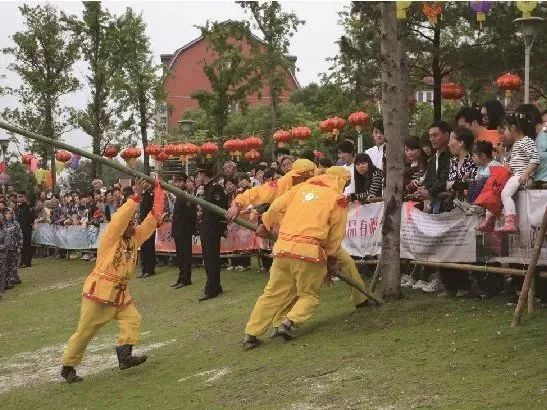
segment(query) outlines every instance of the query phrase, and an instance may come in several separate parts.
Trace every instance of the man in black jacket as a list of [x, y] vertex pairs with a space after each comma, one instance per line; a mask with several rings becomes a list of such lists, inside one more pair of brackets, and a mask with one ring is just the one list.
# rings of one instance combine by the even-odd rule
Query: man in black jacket
[[[197, 213], [196, 205], [189, 201], [181, 197], [177, 197], [174, 205], [172, 223], [171, 234], [175, 242], [176, 250], [176, 259], [179, 270], [179, 275], [177, 281], [171, 287], [178, 289], [192, 284], [191, 279], [192, 251], [192, 237], [195, 232]], [[186, 174], [175, 178], [174, 184], [178, 189], [186, 190], [186, 183], [188, 178]]]
[[26, 192], [22, 191], [17, 194], [17, 206], [15, 211], [17, 220], [20, 226], [23, 236], [23, 241], [21, 257], [21, 267], [31, 267], [32, 257], [32, 246], [31, 241], [32, 233], [32, 229], [35, 217], [33, 208], [31, 208], [27, 201]]
[[438, 195], [446, 190], [446, 183], [448, 179], [450, 164], [450, 159], [451, 155], [448, 148], [448, 144], [451, 130], [450, 126], [444, 121], [440, 121], [433, 124], [430, 128], [429, 135], [432, 146], [436, 152], [429, 160], [427, 166], [423, 185], [417, 191], [415, 195], [419, 200], [431, 200], [432, 213], [437, 214], [442, 212], [442, 200]]
[[[220, 282], [220, 272], [221, 268], [220, 251], [220, 246], [221, 238], [224, 234], [226, 229], [226, 220], [223, 218], [203, 208], [199, 227], [203, 257], [207, 278], [203, 296], [200, 297], [199, 301], [203, 301], [214, 298], [223, 292]], [[212, 164], [205, 163], [198, 166], [196, 177], [196, 186], [204, 185], [204, 200], [225, 209], [228, 209], [228, 200], [223, 188], [213, 180], [214, 173]]]
[[[141, 273], [140, 278], [146, 278], [155, 275], [156, 258], [155, 251], [155, 243], [156, 233], [154, 232], [141, 246]], [[152, 188], [149, 188], [143, 192], [139, 210], [139, 222], [142, 223], [147, 216], [152, 210], [153, 206], [154, 196]]]

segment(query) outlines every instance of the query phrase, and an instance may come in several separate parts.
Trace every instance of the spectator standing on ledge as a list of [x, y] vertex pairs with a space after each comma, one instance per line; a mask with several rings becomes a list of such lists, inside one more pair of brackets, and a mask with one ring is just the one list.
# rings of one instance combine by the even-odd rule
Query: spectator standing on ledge
[[[195, 204], [181, 197], [177, 196], [174, 204], [171, 233], [175, 243], [176, 251], [176, 259], [179, 271], [179, 275], [177, 280], [171, 287], [178, 289], [192, 284], [191, 279], [192, 251], [192, 237], [195, 231], [197, 216], [197, 209]], [[185, 173], [180, 176], [175, 178], [174, 184], [178, 188], [188, 192], [187, 184], [188, 178]]]
[[344, 195], [349, 195], [355, 192], [355, 178], [354, 171], [355, 151], [355, 147], [353, 143], [347, 140], [344, 140], [338, 144], [338, 149], [337, 147], [339, 161], [341, 166], [348, 170], [351, 176], [351, 180], [350, 184], [346, 187], [344, 191]]
[[448, 150], [448, 145], [451, 128], [445, 121], [440, 121], [433, 124], [430, 128], [429, 134], [432, 146], [436, 151], [434, 155], [429, 159], [425, 175], [423, 186], [419, 187], [415, 194], [416, 198], [422, 201], [427, 200], [431, 200], [431, 209], [432, 213], [437, 214], [442, 212], [442, 200], [437, 196], [442, 192], [446, 190], [446, 183], [448, 179], [450, 164], [450, 154]]
[[22, 232], [23, 238], [21, 260], [21, 267], [31, 267], [32, 259], [32, 245], [31, 241], [32, 233], [32, 228], [34, 221], [34, 211], [28, 204], [25, 191], [21, 191], [17, 196], [16, 218]]
[[[220, 271], [221, 267], [220, 252], [220, 241], [226, 230], [226, 221], [221, 217], [211, 212], [203, 208], [199, 227], [202, 249], [202, 253], [206, 271], [207, 279], [203, 295], [199, 299], [199, 301], [205, 301], [216, 297], [223, 292], [220, 282]], [[213, 164], [205, 163], [198, 166], [196, 178], [196, 185], [204, 185], [204, 200], [225, 209], [228, 209], [228, 201], [225, 193], [223, 187], [214, 181]]]
[[364, 152], [368, 154], [371, 159], [374, 166], [379, 169], [383, 171], [383, 160], [385, 152], [385, 142], [384, 129], [382, 120], [377, 120], [373, 122], [373, 137], [375, 145]]

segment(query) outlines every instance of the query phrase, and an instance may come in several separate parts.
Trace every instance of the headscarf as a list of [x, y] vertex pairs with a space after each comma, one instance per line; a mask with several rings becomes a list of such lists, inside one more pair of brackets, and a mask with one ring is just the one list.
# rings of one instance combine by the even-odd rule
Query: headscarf
[[308, 159], [301, 158], [294, 161], [294, 162], [290, 171], [289, 172], [294, 175], [310, 172], [313, 172], [316, 168], [316, 164]]
[[349, 171], [345, 167], [341, 166], [335, 166], [328, 168], [324, 174], [334, 176], [337, 180], [337, 184], [340, 192], [344, 192], [343, 191], [346, 185], [351, 179], [351, 175]]

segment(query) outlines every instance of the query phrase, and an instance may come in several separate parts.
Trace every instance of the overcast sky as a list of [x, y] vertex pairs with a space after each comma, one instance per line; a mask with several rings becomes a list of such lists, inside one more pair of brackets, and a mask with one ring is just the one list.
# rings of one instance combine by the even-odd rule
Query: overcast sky
[[[123, 1], [102, 2], [113, 14], [121, 14], [128, 6], [142, 13], [151, 41], [152, 49], [159, 63], [160, 54], [171, 53], [179, 47], [199, 36], [199, 32], [193, 25], [203, 25], [207, 20], [245, 19], [245, 12], [233, 1], [139, 1], [135, 2]], [[294, 35], [290, 49], [290, 53], [297, 56], [297, 66], [299, 70], [296, 75], [302, 86], [318, 80], [320, 74], [327, 71], [329, 65], [325, 59], [336, 54], [337, 48], [335, 42], [343, 32], [337, 24], [338, 14], [349, 2], [321, 1], [307, 1], [289, 2], [281, 2], [284, 9], [293, 11], [307, 23]], [[2, 2], [0, 4], [0, 48], [12, 45], [10, 35], [23, 29], [23, 20], [18, 9], [21, 2]], [[51, 2], [67, 13], [81, 15], [82, 9], [82, 2]], [[84, 106], [86, 99], [84, 82], [81, 91], [65, 100], [68, 105], [79, 107]], [[80, 146], [90, 146], [90, 138], [78, 131], [70, 134], [70, 142]], [[0, 74], [6, 75], [9, 83], [17, 82], [17, 77], [7, 71], [6, 67], [9, 61], [0, 53]], [[7, 106], [13, 105], [14, 101], [5, 97], [0, 97], [0, 110]], [[79, 64], [75, 70], [76, 76], [82, 80], [85, 65]]]

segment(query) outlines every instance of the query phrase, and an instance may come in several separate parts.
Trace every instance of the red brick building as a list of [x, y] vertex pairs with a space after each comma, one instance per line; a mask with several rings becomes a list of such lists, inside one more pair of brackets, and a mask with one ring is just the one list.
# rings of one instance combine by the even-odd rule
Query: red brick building
[[[169, 108], [163, 114], [165, 126], [162, 131], [168, 132], [177, 127], [177, 123], [186, 109], [199, 107], [198, 102], [191, 97], [193, 93], [201, 89], [210, 90], [210, 84], [203, 70], [203, 61], [209, 62], [214, 60], [213, 50], [208, 49], [208, 43], [202, 36], [177, 49], [173, 54], [161, 54], [161, 60], [164, 66], [170, 73], [165, 83], [166, 101]], [[281, 102], [287, 101], [293, 92], [300, 87], [294, 73], [296, 57], [292, 56], [286, 56], [292, 68], [286, 72], [286, 85], [280, 97]], [[257, 94], [247, 97], [250, 105], [263, 104], [269, 104], [269, 91], [268, 84], [263, 84], [260, 99]], [[250, 55], [250, 45], [245, 43], [241, 45], [244, 55]], [[160, 111], [158, 116], [163, 116]], [[256, 38], [257, 42], [261, 40]]]

